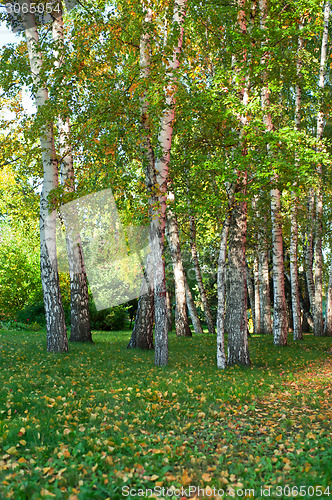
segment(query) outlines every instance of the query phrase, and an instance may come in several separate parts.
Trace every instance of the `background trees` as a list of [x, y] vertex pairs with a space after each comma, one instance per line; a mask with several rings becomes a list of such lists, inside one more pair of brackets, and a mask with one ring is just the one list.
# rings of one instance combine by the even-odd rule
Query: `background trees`
[[[166, 364], [167, 357], [166, 285], [174, 290], [178, 334], [190, 335], [184, 299], [185, 281], [190, 285], [186, 295], [194, 294], [197, 312], [211, 334], [217, 325], [220, 347], [225, 323], [229, 353], [238, 351], [238, 343], [247, 346], [247, 315], [254, 320], [254, 333], [274, 334], [276, 344], [285, 345], [288, 330], [295, 328], [295, 338], [301, 339], [300, 304], [302, 321], [314, 319], [315, 334], [331, 331], [321, 321], [329, 281], [330, 147], [328, 64], [323, 53], [329, 28], [327, 8], [318, 1], [282, 3], [246, 1], [231, 5], [208, 5], [197, 0], [186, 5], [180, 2], [120, 1], [78, 6], [65, 15], [64, 44], [53, 41], [47, 25], [37, 27], [42, 34], [37, 48], [43, 59], [38, 78], [50, 94], [35, 118], [19, 120], [16, 131], [29, 172], [23, 172], [21, 164], [14, 159], [13, 149], [7, 148], [3, 161], [13, 161], [13, 172], [28, 182], [41, 177], [41, 158], [36, 143], [38, 134], [47, 123], [64, 123], [70, 116], [71, 128], [66, 137], [76, 173], [75, 194], [54, 186], [50, 195], [58, 204], [111, 186], [124, 224], [150, 224], [158, 236], [154, 250], [154, 270], [162, 270], [155, 282], [154, 308], [156, 343], [165, 346], [155, 363]], [[1, 83], [6, 99], [15, 98], [23, 84], [34, 86], [28, 70], [26, 49], [23, 43], [2, 49]], [[175, 273], [166, 265], [170, 278], [167, 283], [163, 271], [165, 252], [164, 229], [168, 205], [171, 247]], [[60, 163], [65, 155], [60, 126], [54, 128], [55, 160]], [[249, 363], [247, 351], [244, 357], [234, 358], [229, 354], [229, 362]], [[220, 348], [218, 365], [225, 366]], [[194, 316], [193, 303], [189, 301], [189, 313]], [[62, 62], [55, 67], [55, 52]], [[253, 290], [248, 304], [247, 286]], [[3, 131], [10, 126], [7, 119]]]

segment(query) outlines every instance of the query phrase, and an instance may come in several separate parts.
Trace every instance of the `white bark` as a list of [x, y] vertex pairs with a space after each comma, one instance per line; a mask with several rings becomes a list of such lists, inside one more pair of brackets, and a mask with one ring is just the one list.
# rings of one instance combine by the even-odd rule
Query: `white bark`
[[259, 335], [260, 331], [260, 326], [261, 322], [260, 315], [260, 288], [259, 267], [258, 258], [255, 251], [253, 267], [254, 281], [254, 307], [255, 311], [254, 316], [255, 316], [254, 327], [254, 333]]
[[310, 305], [310, 309], [313, 316], [315, 312], [315, 289], [313, 273], [313, 254], [314, 256], [313, 247], [314, 219], [315, 204], [314, 201], [314, 189], [310, 188], [308, 197], [307, 208], [307, 226], [305, 246], [305, 271]]
[[256, 307], [255, 298], [255, 293], [253, 280], [251, 271], [248, 265], [248, 263], [246, 263], [246, 277], [248, 296], [250, 304], [252, 318], [254, 329], [254, 334], [255, 332], [255, 319], [256, 321], [255, 314], [255, 305]]
[[[292, 307], [293, 329], [293, 336], [294, 340], [303, 340], [302, 330], [301, 313], [299, 292], [298, 271], [298, 262], [297, 258], [298, 248], [298, 234], [297, 211], [297, 198], [295, 192], [292, 193], [291, 210], [291, 226], [290, 249], [290, 275], [291, 287]], [[301, 115], [301, 103], [302, 91], [300, 82], [301, 82], [302, 55], [301, 52], [303, 48], [303, 38], [299, 35], [298, 43], [297, 66], [297, 83], [295, 87], [295, 128], [300, 131]], [[298, 160], [296, 152], [295, 155], [295, 165], [298, 166]], [[299, 29], [303, 28], [303, 24], [299, 24]]]
[[[314, 334], [318, 336], [323, 335], [322, 297], [322, 274], [323, 266], [322, 243], [322, 225], [323, 205], [322, 172], [322, 164], [317, 165], [318, 183], [318, 187], [316, 191], [316, 211], [315, 234], [315, 299], [314, 322]], [[328, 44], [328, 31], [330, 11], [330, 2], [326, 1], [324, 11], [324, 27], [321, 48], [320, 70], [319, 79], [319, 87], [320, 95], [319, 110], [317, 118], [317, 140], [321, 140], [323, 136], [324, 126], [323, 94], [325, 86], [325, 79]]]
[[[92, 342], [89, 312], [89, 301], [87, 280], [80, 234], [75, 231], [69, 231], [67, 226], [66, 239], [69, 267], [71, 300], [71, 328], [70, 341]], [[60, 172], [60, 177], [62, 184], [65, 184], [67, 192], [75, 192], [75, 181], [73, 157], [69, 141], [70, 129], [69, 116], [63, 121], [60, 117], [58, 120], [58, 125], [60, 140], [60, 153], [61, 157]], [[63, 23], [62, 13], [58, 13], [52, 24], [52, 36], [57, 46], [54, 53], [55, 57], [55, 67], [60, 68], [63, 62], [61, 53], [64, 46]]]
[[225, 301], [226, 295], [225, 272], [226, 264], [227, 242], [230, 223], [230, 218], [227, 214], [222, 230], [218, 262], [217, 283], [218, 298], [217, 319], [217, 367], [220, 369], [225, 369], [227, 364], [224, 346], [225, 328]]
[[183, 263], [182, 259], [180, 242], [178, 226], [176, 217], [169, 206], [167, 213], [167, 229], [169, 245], [171, 253], [172, 263], [174, 276], [175, 286], [176, 309], [175, 310], [175, 322], [176, 334], [179, 336], [192, 336], [189, 326], [187, 307], [185, 281]]
[[195, 333], [198, 334], [202, 334], [204, 333], [202, 327], [196, 308], [192, 294], [192, 293], [188, 284], [187, 277], [188, 276], [184, 275], [185, 285], [187, 304], [189, 313]]
[[[40, 210], [41, 267], [41, 276], [46, 317], [47, 339], [47, 351], [52, 352], [62, 352], [68, 350], [68, 345], [64, 314], [59, 284], [56, 245], [56, 211], [48, 208], [48, 197], [51, 191], [58, 186], [58, 173], [52, 125], [48, 124], [41, 130], [40, 140], [42, 152], [43, 176], [43, 186], [41, 195]], [[40, 72], [43, 61], [42, 55], [37, 48], [39, 38], [34, 14], [22, 14], [25, 31], [29, 60], [34, 86], [36, 107], [39, 111], [48, 100], [48, 92], [46, 87], [41, 84]], [[30, 0], [20, 0], [20, 4], [26, 4], [30, 12]]]
[[[271, 205], [272, 227], [273, 270], [274, 304], [273, 325], [274, 343], [277, 345], [287, 345], [287, 326], [286, 305], [284, 281], [283, 247], [282, 236], [281, 213], [281, 205], [280, 201], [281, 195], [279, 189], [276, 188], [271, 190]], [[270, 112], [270, 93], [267, 85], [262, 91], [261, 99], [262, 107], [265, 113], [264, 118], [264, 122], [269, 132], [273, 131], [273, 127], [272, 118]], [[261, 20], [261, 25], [262, 29], [266, 29], [267, 8], [267, 4], [266, 0], [260, 0]], [[264, 81], [266, 78], [266, 74], [264, 74]], [[277, 177], [275, 174], [275, 181], [277, 181]]]
[[326, 312], [324, 326], [324, 332], [323, 332], [325, 336], [332, 336], [332, 259], [331, 257], [331, 262], [329, 274], [329, 279], [327, 296], [326, 305]]
[[272, 229], [273, 261], [273, 278], [274, 302], [273, 325], [274, 345], [287, 345], [287, 323], [286, 306], [284, 280], [283, 244], [282, 239], [281, 210], [281, 195], [279, 189], [273, 189], [271, 192], [271, 207]]
[[196, 242], [196, 225], [194, 216], [190, 214], [189, 218], [190, 224], [190, 234], [191, 250], [192, 260], [194, 268], [196, 279], [199, 291], [203, 306], [204, 315], [206, 320], [207, 325], [209, 334], [215, 334], [215, 329], [211, 311], [209, 306], [205, 289], [203, 282], [198, 256]]
[[298, 235], [297, 212], [297, 199], [295, 195], [292, 197], [291, 216], [291, 230], [290, 253], [290, 276], [291, 284], [292, 306], [293, 328], [293, 336], [294, 340], [302, 340], [303, 337], [302, 332], [302, 328], [301, 315], [299, 291], [298, 274], [297, 249], [298, 247]]
[[[167, 63], [167, 84], [165, 88], [165, 108], [163, 112], [158, 140], [161, 152], [158, 158], [154, 158], [150, 137], [150, 131], [147, 114], [148, 110], [148, 103], [145, 97], [143, 98], [142, 115], [142, 124], [147, 136], [148, 154], [149, 158], [148, 167], [150, 174], [148, 182], [153, 189], [158, 186], [157, 203], [150, 204], [151, 224], [151, 232], [150, 236], [154, 270], [155, 333], [155, 365], [162, 366], [168, 364], [168, 340], [167, 317], [166, 290], [164, 254], [164, 244], [166, 217], [166, 198], [170, 156], [175, 115], [177, 82], [176, 72], [180, 65], [179, 56], [182, 50], [183, 36], [183, 25], [187, 0], [175, 0], [174, 5], [172, 28], [178, 35], [177, 42], [173, 49], [173, 56]], [[149, 45], [152, 15], [151, 9], [147, 7], [145, 17], [145, 28], [141, 38], [140, 47], [140, 63], [143, 76], [148, 76], [150, 68], [150, 62]], [[151, 160], [155, 160], [156, 183], [152, 178], [154, 171]]]
[[271, 311], [270, 290], [269, 268], [268, 255], [268, 248], [266, 234], [266, 228], [264, 228], [264, 233], [261, 233], [260, 245], [259, 260], [260, 291], [260, 333], [272, 335]]
[[[249, 353], [247, 330], [247, 298], [246, 275], [245, 249], [247, 225], [247, 201], [235, 201], [230, 218], [228, 258], [229, 282], [229, 296], [227, 302], [227, 311], [230, 328], [228, 332], [228, 365], [238, 364], [247, 365], [251, 364]], [[237, 182], [237, 191], [241, 196], [245, 196], [246, 192], [247, 174], [243, 172]]]

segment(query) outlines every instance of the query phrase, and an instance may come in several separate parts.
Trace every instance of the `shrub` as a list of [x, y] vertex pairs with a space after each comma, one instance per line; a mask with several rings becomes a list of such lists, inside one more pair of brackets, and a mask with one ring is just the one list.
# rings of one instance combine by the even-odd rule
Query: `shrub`
[[124, 323], [127, 310], [127, 307], [123, 305], [114, 306], [113, 308], [97, 311], [94, 302], [90, 300], [89, 306], [91, 329], [96, 330], [109, 331], [122, 330], [124, 326]]
[[29, 303], [35, 302], [41, 300], [41, 286], [39, 256], [38, 230], [27, 232], [22, 228], [13, 229], [8, 225], [0, 223], [0, 308], [3, 314], [12, 318]]
[[36, 302], [38, 303], [31, 304], [27, 306], [17, 314], [17, 320], [22, 323], [27, 324], [37, 323], [40, 325], [45, 325], [45, 311], [43, 302]]

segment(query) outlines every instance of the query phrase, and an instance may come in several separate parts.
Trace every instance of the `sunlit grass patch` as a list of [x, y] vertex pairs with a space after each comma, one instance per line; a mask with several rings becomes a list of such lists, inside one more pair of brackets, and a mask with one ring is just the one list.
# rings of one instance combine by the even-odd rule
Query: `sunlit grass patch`
[[170, 364], [162, 369], [153, 366], [154, 355], [152, 351], [126, 350], [130, 332], [94, 333], [94, 345], [70, 344], [70, 353], [53, 355], [46, 354], [45, 332], [0, 332], [0, 498], [37, 499], [52, 494], [53, 498], [112, 499], [122, 498], [122, 487], [129, 484], [134, 487], [175, 486], [188, 484], [224, 488], [245, 486], [257, 488], [261, 485], [293, 484], [328, 485], [331, 480], [331, 362], [327, 352], [331, 339], [306, 336], [303, 342], [295, 344], [290, 337], [286, 348], [274, 347], [272, 337], [260, 336], [250, 338], [252, 368], [232, 367], [223, 372], [216, 369], [216, 337], [207, 335], [180, 338], [170, 335]]

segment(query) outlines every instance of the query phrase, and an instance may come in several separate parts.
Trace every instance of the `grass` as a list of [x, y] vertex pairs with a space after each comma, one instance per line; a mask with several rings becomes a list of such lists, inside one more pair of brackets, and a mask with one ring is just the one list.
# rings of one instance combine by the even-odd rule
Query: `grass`
[[[184, 487], [182, 498], [189, 498], [188, 486], [201, 488], [200, 498], [219, 498], [211, 492], [218, 489], [221, 498], [296, 498], [296, 493], [281, 488], [302, 486], [300, 498], [318, 498], [322, 486], [322, 498], [332, 497], [331, 402], [331, 357], [327, 352], [332, 339], [306, 336], [303, 342], [295, 345], [290, 337], [288, 347], [276, 348], [269, 337], [254, 337], [250, 338], [251, 368], [232, 367], [223, 372], [216, 370], [216, 338], [206, 335], [180, 339], [170, 334], [170, 364], [162, 369], [153, 365], [153, 353], [126, 349], [130, 332], [94, 333], [95, 345], [71, 345], [69, 354], [51, 355], [46, 353], [45, 332], [26, 332], [0, 331], [0, 498], [35, 500], [45, 498], [77, 500], [135, 498], [134, 490], [159, 488], [167, 499], [182, 497], [173, 488]], [[272, 487], [262, 494], [261, 487]]]

